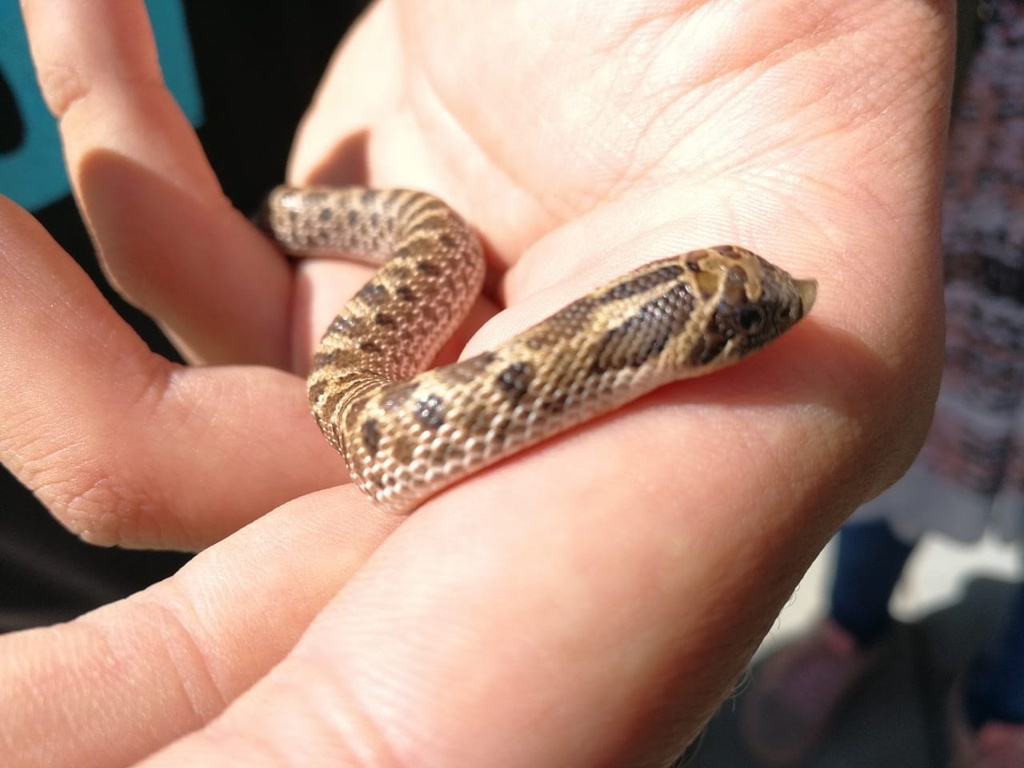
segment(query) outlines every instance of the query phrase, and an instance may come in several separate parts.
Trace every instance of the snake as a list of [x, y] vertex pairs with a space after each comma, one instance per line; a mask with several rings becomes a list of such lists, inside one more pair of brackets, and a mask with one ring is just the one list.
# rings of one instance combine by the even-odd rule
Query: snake
[[438, 493], [493, 464], [616, 409], [670, 382], [707, 374], [757, 352], [786, 332], [812, 309], [817, 281], [797, 279], [752, 251], [733, 244], [709, 247], [655, 260], [590, 291], [532, 327], [481, 354], [430, 370], [430, 364], [469, 312], [483, 288], [487, 262], [479, 238], [463, 218], [440, 198], [423, 191], [356, 187], [279, 186], [266, 197], [261, 221], [283, 252], [299, 257], [343, 257], [376, 266], [374, 276], [341, 308], [314, 352], [306, 384], [311, 412], [328, 442], [340, 453], [354, 482], [383, 511], [407, 515]]

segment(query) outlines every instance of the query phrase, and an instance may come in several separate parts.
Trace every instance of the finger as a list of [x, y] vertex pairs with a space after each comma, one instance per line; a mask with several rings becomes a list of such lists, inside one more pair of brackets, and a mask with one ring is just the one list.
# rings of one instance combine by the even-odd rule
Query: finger
[[0, 373], [0, 458], [72, 531], [95, 543], [196, 549], [216, 540], [289, 498], [343, 480], [342, 463], [324, 442], [309, 414], [301, 379], [267, 368], [181, 368], [152, 353], [104, 300], [88, 278], [29, 215], [9, 201], [0, 198], [0, 347], [5, 351]]
[[127, 298], [160, 321], [194, 359], [210, 362], [239, 362], [289, 366], [291, 277], [286, 261], [225, 199], [192, 129], [162, 81], [144, 5], [139, 1], [106, 0], [84, 4], [68, 0], [23, 2], [26, 25], [42, 91], [52, 112], [57, 116], [74, 189], [111, 280]]
[[[283, 657], [319, 610], [399, 521], [364, 509], [351, 491], [327, 492], [288, 504], [193, 559], [172, 578], [124, 601], [103, 608], [67, 624], [0, 637], [0, 750], [7, 765], [28, 768], [61, 765], [127, 765], [211, 719]], [[346, 507], [359, 514], [338, 515]]]

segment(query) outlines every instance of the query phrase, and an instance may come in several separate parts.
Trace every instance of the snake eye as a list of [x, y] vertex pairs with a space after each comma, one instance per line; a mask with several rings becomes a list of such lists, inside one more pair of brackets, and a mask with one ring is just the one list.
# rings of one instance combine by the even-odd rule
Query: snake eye
[[749, 304], [739, 308], [735, 316], [736, 322], [742, 331], [749, 334], [759, 332], [763, 326], [765, 321], [764, 313], [758, 306]]

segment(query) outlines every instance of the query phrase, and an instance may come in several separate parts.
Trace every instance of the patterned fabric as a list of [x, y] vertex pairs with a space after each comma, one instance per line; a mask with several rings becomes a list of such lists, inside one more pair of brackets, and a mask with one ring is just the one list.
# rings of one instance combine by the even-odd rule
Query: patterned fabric
[[945, 264], [947, 324], [946, 359], [935, 419], [925, 445], [909, 473], [886, 493], [857, 512], [854, 519], [887, 518], [895, 533], [911, 541], [927, 530], [938, 530], [965, 541], [976, 540], [988, 528], [1005, 539], [1024, 538], [1024, 247], [1024, 1], [998, 0], [983, 5], [988, 13], [979, 48], [969, 70], [953, 119], [944, 201], [943, 243]]

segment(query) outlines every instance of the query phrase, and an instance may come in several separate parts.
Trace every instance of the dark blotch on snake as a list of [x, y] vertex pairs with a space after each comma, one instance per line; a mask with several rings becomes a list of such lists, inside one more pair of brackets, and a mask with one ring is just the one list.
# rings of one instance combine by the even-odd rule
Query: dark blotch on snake
[[380, 303], [386, 300], [388, 296], [388, 291], [382, 284], [375, 282], [370, 282], [364, 286], [357, 292], [356, 296], [367, 304], [372, 306]]
[[362, 423], [361, 434], [363, 442], [368, 452], [372, 455], [376, 454], [379, 448], [381, 436], [376, 420], [371, 418]]
[[354, 209], [350, 209], [347, 213], [346, 219], [347, 221], [347, 225], [350, 230], [355, 230], [358, 225], [360, 217], [358, 212]]
[[415, 443], [405, 436], [399, 436], [395, 439], [391, 452], [395, 459], [403, 464], [410, 464], [414, 458]]
[[323, 396], [325, 407], [321, 410], [325, 413], [333, 411], [342, 392], [332, 386], [332, 382], [321, 380], [309, 387], [308, 392], [308, 398], [311, 403], [317, 403]]
[[[393, 218], [397, 220], [402, 220], [407, 216], [410, 209], [419, 203], [423, 195], [416, 194], [410, 195], [399, 192], [396, 192], [399, 202], [399, 206], [394, 212]], [[394, 194], [388, 197], [388, 201], [389, 205], [393, 205], [396, 198]]]
[[429, 395], [423, 400], [417, 402], [414, 408], [413, 414], [419, 423], [427, 429], [434, 430], [438, 428], [444, 423], [445, 413], [445, 408], [443, 399], [436, 395]]
[[595, 308], [598, 304], [597, 300], [589, 296], [585, 296], [572, 302], [551, 316], [547, 324], [553, 328], [559, 328], [562, 333], [577, 333], [586, 326]]
[[375, 342], [371, 340], [367, 340], [360, 342], [359, 347], [361, 351], [372, 353], [379, 353], [382, 351], [380, 346]]
[[523, 362], [514, 362], [501, 371], [498, 375], [496, 380], [499, 388], [513, 405], [517, 405], [527, 391], [534, 376], [534, 369], [530, 364]]
[[683, 267], [677, 264], [662, 267], [655, 271], [625, 280], [616, 284], [609, 290], [597, 297], [597, 303], [605, 304], [621, 300], [647, 291], [659, 285], [672, 281], [684, 272]]
[[336, 426], [329, 421], [332, 415], [336, 412], [344, 393], [343, 389], [334, 387], [332, 382], [321, 381], [311, 386], [308, 391], [309, 402], [314, 408], [314, 415], [317, 422], [321, 427], [331, 443], [336, 447], [341, 445]]
[[346, 315], [339, 315], [332, 322], [328, 329], [328, 335], [336, 335], [357, 336], [366, 330], [361, 317]]
[[317, 369], [327, 367], [334, 368], [345, 367], [350, 361], [350, 351], [343, 348], [330, 348], [330, 349], [318, 351], [313, 357], [312, 368]]
[[419, 212], [416, 219], [416, 227], [421, 228], [427, 231], [441, 231], [450, 225], [450, 211], [434, 208], [432, 207]]
[[396, 295], [402, 300], [406, 302], [412, 302], [416, 300], [416, 294], [410, 287], [402, 285], [404, 286], [396, 286], [395, 291]]
[[324, 223], [329, 222], [333, 218], [334, 214], [334, 210], [329, 206], [325, 206], [319, 211], [318, 218], [320, 222]]
[[721, 301], [707, 323], [705, 331], [695, 343], [686, 360], [692, 365], [703, 365], [711, 362], [723, 352], [726, 346], [736, 335], [736, 326], [737, 313], [750, 306], [743, 281], [744, 273], [739, 269], [731, 269], [725, 284]]
[[595, 347], [591, 373], [597, 376], [609, 370], [619, 370], [629, 367], [638, 368], [653, 356], [661, 353], [670, 339], [674, 337], [687, 323], [695, 302], [688, 285], [681, 283], [674, 286], [657, 298], [643, 304], [637, 311], [618, 326], [606, 332]]
[[703, 335], [694, 342], [693, 347], [687, 357], [688, 364], [696, 366], [707, 364], [716, 358], [723, 350], [729, 339], [728, 335], [722, 333], [718, 327], [712, 325]]
[[394, 319], [392, 316], [382, 312], [378, 312], [374, 317], [374, 323], [379, 326], [385, 326], [390, 327], [396, 324]]
[[433, 255], [433, 244], [432, 239], [425, 237], [421, 237], [416, 239], [409, 241], [395, 249], [393, 253], [392, 260], [397, 261], [420, 259]]
[[430, 323], [434, 323], [438, 321], [438, 315], [432, 304], [422, 304], [420, 307], [421, 314], [425, 322]]
[[570, 395], [567, 391], [560, 387], [541, 402], [541, 406], [544, 411], [555, 414], [562, 412], [568, 403]]
[[441, 270], [436, 265], [429, 261], [421, 260], [416, 265], [418, 271], [423, 274], [431, 277], [435, 277], [441, 274]]
[[459, 242], [451, 235], [445, 232], [439, 235], [437, 239], [440, 245], [449, 250], [455, 249]]

